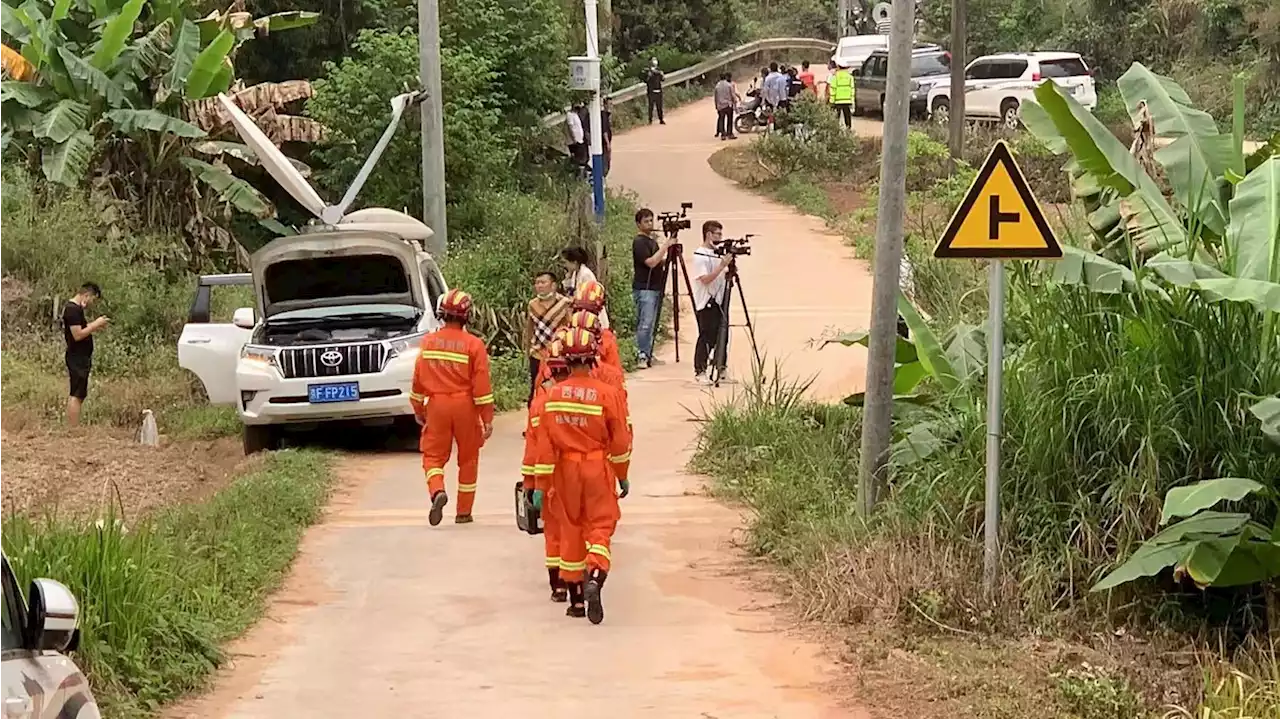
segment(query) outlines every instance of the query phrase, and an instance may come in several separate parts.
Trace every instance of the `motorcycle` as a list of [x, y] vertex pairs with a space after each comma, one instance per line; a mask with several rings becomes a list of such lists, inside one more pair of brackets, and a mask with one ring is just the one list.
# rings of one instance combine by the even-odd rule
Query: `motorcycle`
[[745, 94], [752, 99], [740, 105], [735, 112], [734, 121], [734, 128], [737, 133], [750, 133], [757, 127], [766, 127], [769, 123], [769, 111], [762, 99], [760, 88], [754, 88]]

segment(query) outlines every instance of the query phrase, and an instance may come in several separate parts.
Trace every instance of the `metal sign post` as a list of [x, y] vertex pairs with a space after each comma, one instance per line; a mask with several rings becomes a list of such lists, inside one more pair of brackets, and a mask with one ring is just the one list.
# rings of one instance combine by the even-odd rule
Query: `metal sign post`
[[988, 321], [987, 410], [983, 587], [988, 600], [994, 597], [999, 576], [1000, 476], [1002, 423], [1005, 293], [1005, 260], [1032, 259], [1059, 259], [1064, 255], [1032, 192], [1006, 144], [1001, 140], [992, 149], [933, 252], [937, 258], [989, 259], [989, 314]]

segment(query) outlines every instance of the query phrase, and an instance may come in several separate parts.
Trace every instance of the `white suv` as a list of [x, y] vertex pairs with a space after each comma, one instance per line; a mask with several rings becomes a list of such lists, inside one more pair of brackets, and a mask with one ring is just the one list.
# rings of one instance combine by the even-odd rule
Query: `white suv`
[[3, 657], [0, 680], [3, 690], [0, 719], [100, 719], [100, 712], [86, 677], [67, 654], [75, 651], [79, 644], [79, 606], [74, 596], [65, 585], [50, 579], [33, 579], [25, 601], [8, 559], [5, 555], [2, 561], [3, 604]]
[[[966, 67], [965, 116], [969, 119], [997, 120], [1011, 128], [1019, 127], [1021, 102], [1033, 98], [1033, 90], [1050, 78], [1092, 113], [1097, 103], [1094, 76], [1079, 54], [1062, 52], [997, 53], [977, 58]], [[928, 97], [928, 107], [932, 117], [943, 123], [950, 117], [950, 78], [933, 85]]]
[[[415, 362], [422, 335], [441, 326], [434, 310], [448, 288], [438, 265], [421, 243], [434, 236], [429, 227], [404, 213], [382, 208], [346, 212], [398, 124], [401, 114], [423, 96], [412, 92], [392, 99], [392, 122], [339, 205], [326, 205], [302, 175], [245, 114], [222, 94], [218, 98], [241, 136], [280, 185], [321, 221], [298, 234], [274, 240], [250, 256], [250, 273], [201, 277], [187, 323], [178, 341], [178, 364], [198, 376], [211, 403], [235, 406], [243, 423], [245, 454], [276, 448], [285, 429], [309, 429], [322, 422], [357, 422], [363, 424], [398, 424], [415, 438], [418, 430], [409, 399]], [[237, 309], [230, 323], [210, 322], [211, 290], [220, 285], [253, 285], [256, 308]]]

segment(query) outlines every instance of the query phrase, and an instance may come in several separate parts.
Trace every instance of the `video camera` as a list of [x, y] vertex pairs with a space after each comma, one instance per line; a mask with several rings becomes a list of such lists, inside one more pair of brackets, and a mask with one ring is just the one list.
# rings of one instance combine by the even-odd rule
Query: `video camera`
[[715, 254], [719, 256], [729, 255], [734, 257], [739, 256], [750, 256], [752, 251], [749, 241], [755, 236], [752, 234], [748, 234], [739, 239], [727, 238], [723, 240], [714, 247]]
[[688, 210], [693, 208], [693, 202], [682, 202], [680, 212], [664, 212], [659, 214], [657, 219], [661, 222], [662, 227], [662, 231], [666, 236], [675, 238], [681, 230], [687, 230], [691, 228], [691, 222], [687, 217]]

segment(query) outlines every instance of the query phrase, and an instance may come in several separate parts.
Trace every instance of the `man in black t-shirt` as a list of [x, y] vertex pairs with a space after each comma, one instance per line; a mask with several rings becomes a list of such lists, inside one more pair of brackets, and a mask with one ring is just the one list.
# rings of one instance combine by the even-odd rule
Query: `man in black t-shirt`
[[660, 241], [652, 237], [655, 233], [653, 210], [642, 208], [634, 215], [638, 233], [633, 240], [633, 299], [636, 307], [637, 321], [635, 338], [640, 366], [650, 367], [657, 363], [653, 357], [654, 338], [659, 318], [667, 276], [667, 251], [673, 240], [665, 237]]
[[87, 321], [84, 310], [102, 296], [98, 284], [90, 282], [84, 284], [76, 295], [65, 304], [62, 315], [62, 321], [66, 343], [65, 361], [68, 372], [70, 389], [67, 404], [67, 421], [70, 426], [78, 425], [83, 400], [87, 397], [94, 345], [93, 334], [106, 327], [109, 322], [109, 317], [101, 316], [92, 321]]

